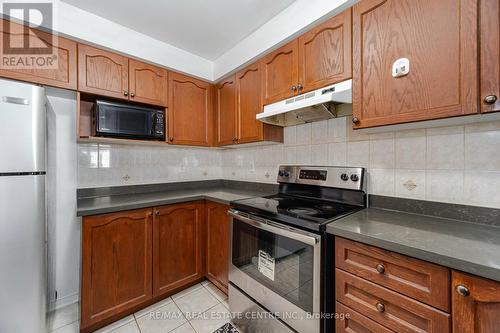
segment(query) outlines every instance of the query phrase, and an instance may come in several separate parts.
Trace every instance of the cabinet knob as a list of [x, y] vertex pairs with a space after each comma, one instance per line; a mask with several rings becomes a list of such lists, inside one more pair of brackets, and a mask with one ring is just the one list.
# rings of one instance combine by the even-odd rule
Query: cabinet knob
[[169, 141], [172, 142], [173, 142], [174, 138], [173, 137], [169, 137]]
[[462, 296], [466, 297], [470, 295], [470, 290], [466, 286], [459, 284], [461, 285], [457, 285], [455, 289], [456, 289], [457, 293]]
[[124, 96], [128, 96], [129, 92], [128, 94], [128, 91], [124, 91]]
[[354, 124], [359, 124], [360, 122], [359, 118], [358, 117], [354, 117], [353, 116], [352, 121]]
[[377, 310], [380, 314], [381, 313], [385, 312], [386, 308], [385, 310], [385, 305], [383, 303], [379, 302], [376, 305]]
[[490, 105], [496, 103], [497, 99], [498, 99], [496, 95], [489, 95], [484, 98], [484, 103]]
[[135, 97], [135, 93], [131, 93], [130, 95], [131, 97]]
[[155, 211], [155, 215], [159, 216], [160, 214], [160, 212], [159, 211]]
[[299, 91], [303, 89], [303, 86], [300, 82], [297, 87], [297, 88]]
[[376, 267], [377, 272], [381, 274], [384, 274], [385, 272], [385, 266], [382, 264], [378, 264]]
[[293, 85], [292, 84], [291, 89], [292, 91], [296, 91], [298, 89], [297, 86]]

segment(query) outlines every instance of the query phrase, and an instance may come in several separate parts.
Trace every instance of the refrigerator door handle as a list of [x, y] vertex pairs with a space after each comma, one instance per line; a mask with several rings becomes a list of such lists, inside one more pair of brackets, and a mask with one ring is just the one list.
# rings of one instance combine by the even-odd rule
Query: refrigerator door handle
[[25, 98], [14, 97], [10, 96], [3, 96], [2, 99], [3, 102], [7, 103], [23, 105], [29, 105], [29, 100]]

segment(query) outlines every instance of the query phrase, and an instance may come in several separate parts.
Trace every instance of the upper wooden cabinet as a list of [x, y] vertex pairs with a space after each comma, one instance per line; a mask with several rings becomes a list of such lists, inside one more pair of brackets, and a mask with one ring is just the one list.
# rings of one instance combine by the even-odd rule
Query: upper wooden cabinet
[[206, 207], [207, 235], [207, 247], [206, 251], [207, 271], [207, 277], [219, 288], [223, 290], [227, 293], [228, 285], [228, 279], [229, 257], [230, 219], [228, 215], [229, 206], [222, 204], [210, 202], [207, 202]]
[[296, 94], [298, 90], [297, 86], [298, 82], [298, 41], [295, 40], [264, 57], [261, 61], [262, 79], [262, 93], [263, 103], [266, 105], [292, 96]]
[[[7, 57], [12, 55], [7, 54], [3, 54], [4, 41], [11, 39], [9, 44], [22, 49], [26, 47], [26, 41], [29, 41], [29, 45], [33, 47], [37, 46], [41, 47], [52, 46], [55, 58], [49, 55], [54, 67], [42, 68], [22, 68], [22, 66], [4, 66], [2, 61], [0, 65], [0, 76], [13, 79], [62, 88], [76, 90], [77, 86], [77, 75], [76, 71], [77, 59], [77, 43], [66, 38], [60, 37], [41, 31], [32, 29], [25, 31], [23, 25], [4, 20], [0, 20], [0, 30], [2, 33], [0, 40], [0, 50], [2, 50], [2, 55]], [[40, 56], [47, 56], [42, 54]]]
[[473, 332], [482, 333], [495, 333], [499, 332], [500, 324], [500, 283], [454, 271], [452, 274], [452, 301], [453, 333], [469, 333]]
[[236, 129], [237, 125], [236, 108], [236, 83], [235, 76], [233, 75], [218, 84], [216, 89], [217, 107], [217, 145], [219, 146], [235, 144], [237, 138]]
[[82, 44], [78, 44], [78, 90], [84, 92], [107, 96], [122, 99], [128, 99], [129, 91], [129, 79], [128, 58], [111, 52], [106, 51]]
[[100, 324], [116, 315], [132, 309], [152, 298], [152, 209], [147, 209], [136, 210], [88, 217], [83, 217], [82, 244], [81, 324], [82, 331], [92, 331], [92, 325]]
[[[478, 100], [477, 85], [477, 38], [478, 0], [364, 0], [353, 6], [353, 120], [355, 128], [362, 128], [463, 115], [477, 112]], [[392, 75], [393, 64], [400, 58], [409, 58], [409, 75], [396, 78]]]
[[171, 72], [169, 75], [169, 82], [168, 137], [168, 141], [173, 144], [189, 145], [196, 146], [211, 146], [213, 143], [213, 113], [212, 90], [209, 83], [180, 74]]
[[153, 237], [153, 290], [154, 296], [158, 296], [166, 294], [175, 289], [202, 278], [204, 275], [204, 260], [203, 256], [205, 243], [204, 240], [205, 229], [204, 220], [204, 202], [190, 202], [154, 208]]
[[298, 40], [299, 60], [299, 78], [298, 85], [300, 92], [307, 92], [349, 79], [353, 76], [351, 67], [352, 57], [352, 39], [351, 32], [352, 24], [351, 20], [352, 12], [350, 8], [342, 13], [332, 18], [302, 35]]
[[500, 4], [498, 0], [480, 0], [480, 16], [479, 20], [480, 34], [480, 89], [481, 111], [484, 112], [500, 111]]
[[166, 106], [167, 104], [167, 92], [168, 94], [167, 85], [167, 70], [135, 60], [131, 59], [129, 61], [129, 88], [130, 100], [140, 102], [157, 105]]

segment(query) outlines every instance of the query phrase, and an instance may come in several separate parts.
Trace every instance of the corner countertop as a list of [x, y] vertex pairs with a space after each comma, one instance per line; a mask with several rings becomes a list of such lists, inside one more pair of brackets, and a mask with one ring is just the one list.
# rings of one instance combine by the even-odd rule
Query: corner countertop
[[331, 234], [413, 257], [472, 274], [495, 280], [500, 282], [500, 227], [416, 214], [373, 208], [368, 208], [329, 224], [326, 231]]
[[208, 200], [217, 202], [228, 205], [230, 201], [272, 194], [266, 191], [244, 190], [239, 190], [223, 187], [216, 187], [211, 189], [196, 189], [176, 190], [147, 193], [136, 193], [113, 195], [88, 198], [79, 198], [77, 205], [77, 216], [88, 216], [127, 210], [143, 208], [199, 200]]

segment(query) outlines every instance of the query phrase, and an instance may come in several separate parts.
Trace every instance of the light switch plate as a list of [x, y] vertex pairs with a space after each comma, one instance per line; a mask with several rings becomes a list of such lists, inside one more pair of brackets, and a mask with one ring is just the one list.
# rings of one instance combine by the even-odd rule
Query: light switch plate
[[392, 76], [395, 78], [402, 77], [408, 75], [410, 71], [410, 62], [408, 58], [401, 58], [396, 60], [393, 64], [392, 69]]

